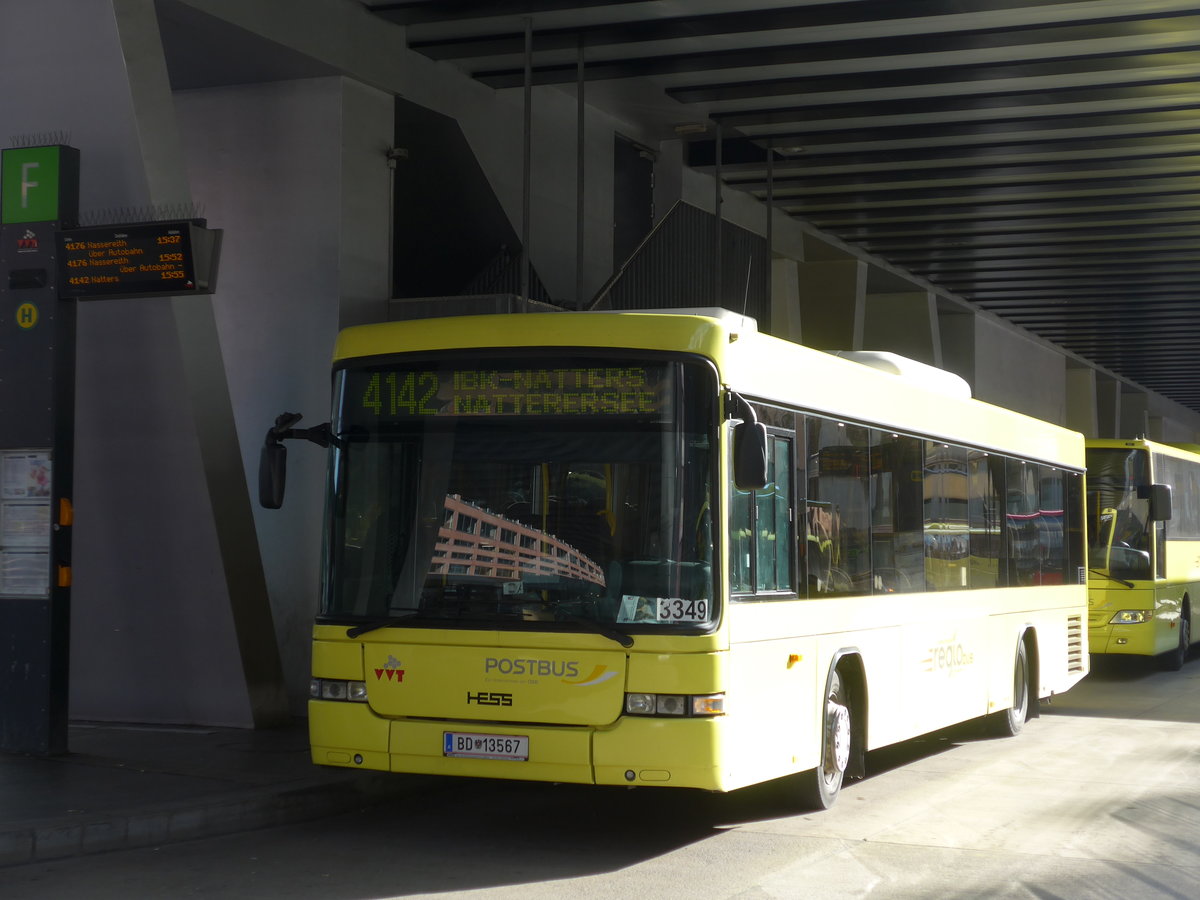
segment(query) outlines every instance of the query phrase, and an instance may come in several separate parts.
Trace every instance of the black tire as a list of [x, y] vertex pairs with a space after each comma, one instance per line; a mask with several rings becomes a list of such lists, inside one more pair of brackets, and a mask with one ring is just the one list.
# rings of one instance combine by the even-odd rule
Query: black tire
[[997, 737], [1014, 737], [1021, 732], [1029, 716], [1031, 699], [1030, 690], [1030, 666], [1027, 646], [1023, 638], [1018, 645], [1014, 665], [1013, 699], [1010, 707], [1004, 711], [992, 714], [988, 718], [989, 731]]
[[1179, 639], [1177, 647], [1160, 658], [1161, 668], [1167, 671], [1177, 671], [1182, 668], [1189, 652], [1191, 640], [1190, 631], [1190, 609], [1186, 604], [1182, 607], [1178, 629], [1179, 633]]
[[848, 693], [843, 687], [839, 673], [835, 671], [830, 675], [822, 720], [822, 741], [821, 764], [816, 768], [802, 774], [802, 799], [807, 807], [813, 809], [829, 809], [837, 799], [843, 783], [850, 756], [852, 712]]

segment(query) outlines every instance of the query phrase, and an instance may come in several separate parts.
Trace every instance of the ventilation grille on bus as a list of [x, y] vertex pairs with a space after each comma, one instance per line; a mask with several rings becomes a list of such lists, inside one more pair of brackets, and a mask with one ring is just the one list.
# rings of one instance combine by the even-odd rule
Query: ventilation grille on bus
[[1084, 657], [1086, 652], [1082, 616], [1070, 616], [1067, 622], [1067, 629], [1068, 672], [1079, 672], [1084, 671]]

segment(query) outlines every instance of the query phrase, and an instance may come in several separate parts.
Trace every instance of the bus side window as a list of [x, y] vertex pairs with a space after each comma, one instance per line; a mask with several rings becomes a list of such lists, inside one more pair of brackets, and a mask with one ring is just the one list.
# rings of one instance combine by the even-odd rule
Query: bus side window
[[767, 453], [768, 483], [761, 490], [742, 490], [731, 484], [729, 527], [730, 541], [730, 588], [732, 593], [751, 594], [770, 592], [792, 592], [794, 588], [794, 553], [793, 476], [794, 468], [791, 436], [772, 432], [768, 434]]
[[867, 594], [872, 592], [870, 477], [870, 446], [868, 428], [813, 416], [808, 419], [807, 440], [808, 499], [806, 503], [808, 592], [810, 596], [822, 594]]
[[873, 572], [873, 593], [897, 593], [925, 590], [925, 572], [923, 539], [922, 442], [917, 438], [881, 430], [871, 429], [871, 553]]
[[1061, 470], [1047, 466], [1039, 465], [1039, 493], [1038, 532], [1039, 554], [1042, 561], [1041, 584], [1062, 584], [1068, 581], [1064, 523], [1066, 496], [1064, 474]]
[[969, 587], [970, 541], [968, 523], [969, 466], [967, 448], [929, 440], [925, 445], [924, 492], [924, 513], [927, 585], [930, 590], [957, 590]]
[[1007, 462], [1006, 480], [1007, 484], [1007, 525], [1009, 564], [1009, 585], [1033, 585], [1041, 582], [1041, 560], [1036, 518], [1038, 514], [1040, 502], [1037, 465], [1009, 458]]
[[756, 492], [756, 588], [760, 591], [789, 591], [793, 589], [792, 566], [792, 497], [793, 491], [792, 478], [793, 468], [790, 438], [772, 434], [768, 438], [768, 483], [764, 489]]
[[1001, 586], [1005, 583], [1002, 565], [1005, 560], [1004, 504], [1005, 462], [1003, 457], [971, 450], [968, 455], [969, 487], [968, 510], [968, 524], [970, 536], [970, 587], [975, 588], [988, 588]]

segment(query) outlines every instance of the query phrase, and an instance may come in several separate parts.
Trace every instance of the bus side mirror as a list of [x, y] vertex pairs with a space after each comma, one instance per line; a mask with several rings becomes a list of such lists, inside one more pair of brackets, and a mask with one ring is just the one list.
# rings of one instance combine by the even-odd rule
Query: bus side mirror
[[1153, 521], [1169, 521], [1173, 516], [1171, 485], [1157, 483], [1151, 485], [1150, 494], [1150, 505], [1149, 518]]
[[272, 433], [268, 431], [268, 439], [261, 449], [259, 469], [259, 502], [262, 507], [268, 509], [280, 509], [284, 498], [286, 478], [286, 462], [287, 452], [286, 447], [275, 439]]
[[268, 509], [279, 509], [283, 502], [286, 479], [286, 448], [281, 441], [288, 439], [306, 439], [322, 447], [328, 447], [334, 440], [328, 422], [305, 430], [292, 427], [302, 418], [301, 414], [285, 412], [276, 418], [275, 423], [267, 432], [260, 454], [259, 475], [259, 501], [261, 506]]
[[766, 426], [755, 421], [744, 421], [736, 427], [733, 436], [733, 453], [734, 479], [738, 488], [745, 490], [755, 490], [764, 488], [768, 484], [767, 471], [767, 435]]
[[757, 490], [765, 487], [768, 483], [767, 436], [766, 426], [758, 422], [753, 407], [737, 393], [731, 393], [732, 416], [743, 419], [741, 423], [734, 427], [732, 438], [733, 442], [733, 475], [736, 486], [743, 490]]

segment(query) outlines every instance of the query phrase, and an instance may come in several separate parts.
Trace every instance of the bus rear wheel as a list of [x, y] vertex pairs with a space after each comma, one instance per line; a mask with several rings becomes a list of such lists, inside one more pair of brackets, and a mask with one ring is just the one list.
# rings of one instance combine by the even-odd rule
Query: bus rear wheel
[[822, 719], [821, 762], [819, 766], [801, 776], [804, 780], [803, 799], [807, 807], [814, 809], [829, 809], [835, 802], [840, 792], [849, 763], [852, 731], [851, 724], [852, 719], [848, 693], [843, 686], [839, 673], [835, 671], [830, 675]]
[[1021, 732], [1028, 718], [1030, 706], [1030, 666], [1026, 642], [1022, 639], [1019, 643], [1014, 664], [1012, 705], [1004, 711], [992, 714], [988, 719], [989, 729], [997, 737], [1013, 737]]

